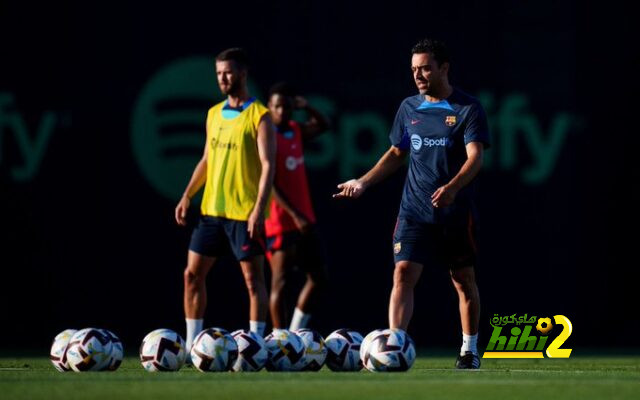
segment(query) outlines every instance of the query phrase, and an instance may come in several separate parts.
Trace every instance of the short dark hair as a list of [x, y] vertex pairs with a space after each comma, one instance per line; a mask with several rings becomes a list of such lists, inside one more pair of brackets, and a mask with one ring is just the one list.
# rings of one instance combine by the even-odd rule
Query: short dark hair
[[216, 57], [216, 61], [234, 61], [238, 68], [244, 70], [248, 69], [249, 65], [249, 58], [245, 50], [241, 48], [229, 48], [219, 53]]
[[428, 38], [424, 38], [417, 43], [412, 49], [412, 54], [431, 53], [437, 62], [439, 66], [446, 62], [450, 62], [449, 53], [444, 43], [440, 41], [434, 39]]
[[271, 87], [268, 94], [269, 99], [274, 95], [278, 94], [287, 97], [294, 97], [296, 94], [295, 88], [290, 83], [286, 82], [278, 82]]

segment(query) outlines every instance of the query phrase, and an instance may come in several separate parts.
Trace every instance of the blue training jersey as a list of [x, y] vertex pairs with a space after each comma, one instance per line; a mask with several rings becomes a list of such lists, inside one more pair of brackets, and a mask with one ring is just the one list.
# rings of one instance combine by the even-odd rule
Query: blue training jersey
[[406, 98], [401, 104], [395, 118], [389, 137], [393, 146], [410, 151], [410, 162], [399, 212], [399, 218], [407, 218], [417, 222], [439, 224], [468, 223], [469, 214], [475, 215], [476, 209], [474, 202], [477, 183], [475, 179], [459, 191], [453, 204], [436, 210], [431, 203], [431, 196], [440, 187], [448, 183], [460, 170], [467, 158], [465, 145], [471, 142], [482, 142], [486, 150], [490, 145], [490, 141], [487, 119], [484, 111], [477, 99], [455, 88], [453, 92], [447, 99], [437, 102], [427, 102], [422, 94]]

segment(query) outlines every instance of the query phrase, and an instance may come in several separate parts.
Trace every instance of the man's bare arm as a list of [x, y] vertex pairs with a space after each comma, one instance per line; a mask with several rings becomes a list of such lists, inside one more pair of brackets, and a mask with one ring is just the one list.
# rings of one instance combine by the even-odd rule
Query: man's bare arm
[[297, 227], [300, 231], [305, 232], [309, 227], [311, 222], [307, 218], [307, 217], [294, 207], [291, 203], [282, 192], [278, 189], [277, 185], [274, 184], [273, 190], [274, 198], [283, 209], [290, 215]]
[[395, 146], [391, 146], [389, 150], [382, 156], [373, 168], [364, 175], [358, 179], [353, 179], [338, 185], [338, 189], [342, 191], [332, 196], [335, 198], [340, 198], [345, 197], [358, 198], [368, 187], [381, 181], [400, 168], [404, 163], [407, 152]]
[[481, 169], [483, 156], [484, 146], [481, 142], [469, 142], [466, 146], [467, 159], [456, 176], [447, 184], [437, 189], [431, 197], [434, 207], [444, 207], [453, 203], [458, 192], [472, 181]]
[[191, 198], [202, 188], [206, 180], [207, 167], [208, 149], [207, 143], [205, 143], [203, 155], [194, 169], [190, 180], [175, 210], [175, 218], [178, 225], [186, 226], [186, 216], [190, 203]]
[[329, 129], [330, 124], [328, 118], [318, 110], [310, 105], [304, 97], [298, 96], [294, 100], [296, 109], [303, 109], [309, 114], [309, 118], [305, 123], [301, 125], [302, 135], [304, 140], [309, 140], [314, 138]]
[[276, 138], [275, 133], [271, 119], [267, 112], [262, 118], [258, 127], [257, 140], [257, 144], [261, 167], [261, 174], [259, 182], [258, 195], [256, 203], [248, 221], [248, 230], [252, 238], [256, 237], [264, 223], [264, 213], [268, 199], [272, 189], [273, 181], [275, 170], [276, 142]]

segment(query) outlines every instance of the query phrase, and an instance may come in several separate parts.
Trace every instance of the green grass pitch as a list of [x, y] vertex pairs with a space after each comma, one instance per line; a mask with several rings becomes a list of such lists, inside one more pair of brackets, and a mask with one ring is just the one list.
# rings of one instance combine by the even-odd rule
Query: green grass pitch
[[453, 357], [421, 353], [412, 369], [405, 373], [372, 373], [363, 371], [355, 373], [335, 373], [326, 368], [316, 373], [275, 373], [263, 371], [256, 373], [202, 373], [192, 368], [186, 368], [174, 373], [149, 373], [144, 371], [135, 357], [127, 357], [118, 371], [94, 373], [58, 373], [46, 358], [0, 358], [0, 399], [110, 399], [237, 399], [277, 399], [281, 400], [346, 399], [368, 400], [373, 399], [460, 399], [471, 400], [494, 399], [640, 399], [640, 356], [573, 356], [567, 359], [507, 360], [483, 360], [482, 369], [475, 371], [459, 371], [452, 369]]

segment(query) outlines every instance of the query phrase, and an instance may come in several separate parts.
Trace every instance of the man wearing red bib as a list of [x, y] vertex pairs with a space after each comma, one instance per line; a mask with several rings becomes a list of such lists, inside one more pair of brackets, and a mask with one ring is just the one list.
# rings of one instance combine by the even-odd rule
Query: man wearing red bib
[[[274, 186], [269, 218], [265, 222], [268, 252], [272, 273], [272, 280], [270, 300], [270, 311], [274, 328], [286, 328], [286, 307], [284, 299], [284, 290], [287, 274], [295, 265], [307, 274], [306, 282], [299, 295], [293, 317], [289, 326], [290, 330], [305, 328], [309, 320], [311, 310], [319, 292], [326, 281], [325, 265], [315, 227], [316, 222], [309, 191], [303, 155], [303, 143], [327, 130], [329, 122], [319, 111], [309, 105], [305, 98], [294, 96], [293, 90], [285, 83], [276, 84], [270, 91], [268, 106], [273, 122], [277, 129], [276, 171], [274, 181]], [[291, 119], [294, 108], [306, 110], [309, 119], [304, 123], [299, 123]]]

